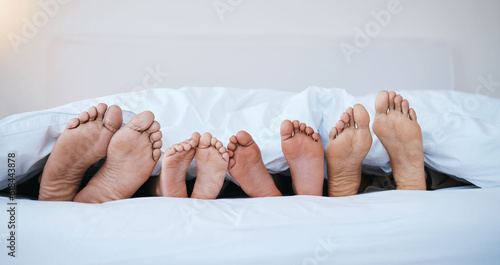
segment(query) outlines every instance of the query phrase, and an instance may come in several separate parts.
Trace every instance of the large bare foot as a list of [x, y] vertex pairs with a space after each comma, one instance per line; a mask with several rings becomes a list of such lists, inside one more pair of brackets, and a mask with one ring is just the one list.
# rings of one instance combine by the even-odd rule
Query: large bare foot
[[397, 185], [397, 189], [416, 190], [426, 190], [426, 183], [425, 178], [423, 144], [421, 129], [417, 122], [416, 112], [410, 107], [408, 101], [394, 92], [380, 91], [376, 99], [375, 104], [376, 114], [373, 125], [373, 130], [387, 151], [389, 156], [394, 177]]
[[174, 145], [165, 151], [162, 160], [162, 165], [161, 172], [156, 185], [156, 194], [160, 196], [186, 198], [188, 197], [186, 185], [186, 172], [195, 155], [200, 138], [200, 133], [196, 132], [192, 134], [191, 138]]
[[215, 199], [220, 192], [227, 172], [228, 166], [229, 156], [223, 144], [209, 133], [207, 132], [201, 136], [195, 156], [197, 167], [197, 176], [191, 197], [199, 199]]
[[83, 190], [76, 195], [74, 201], [92, 203], [99, 203], [121, 199], [130, 198], [138, 189], [150, 176], [157, 162], [161, 155], [160, 149], [162, 145], [160, 128], [160, 124], [154, 120], [154, 116], [152, 112], [147, 111], [134, 116], [131, 121], [119, 130], [112, 138], [108, 147], [107, 154], [107, 158], [104, 164]]
[[281, 192], [277, 188], [272, 177], [268, 172], [262, 160], [261, 153], [259, 148], [252, 138], [251, 135], [244, 131], [241, 131], [231, 137], [227, 147], [230, 159], [229, 162], [229, 172], [248, 196], [253, 197], [258, 197], [281, 196]]
[[342, 114], [340, 119], [330, 132], [326, 153], [328, 184], [328, 195], [332, 197], [355, 195], [358, 191], [361, 181], [362, 163], [370, 149], [372, 143], [372, 139], [369, 127], [369, 115], [365, 108], [360, 104], [356, 104], [353, 108], [349, 108]]
[[296, 120], [292, 122], [288, 120], [284, 120], [281, 125], [280, 131], [282, 143], [282, 150], [290, 168], [293, 187], [297, 195], [311, 195], [322, 196], [323, 192], [324, 172], [324, 152], [320, 135], [311, 128]]
[[71, 119], [66, 128], [57, 140], [42, 173], [39, 196], [39, 200], [72, 201], [77, 193], [80, 187], [82, 179], [86, 171], [90, 166], [106, 156], [107, 148], [110, 141], [115, 132], [119, 130], [122, 124], [122, 114], [121, 109], [117, 106], [111, 106], [106, 113], [107, 105], [101, 103], [96, 106], [90, 107], [88, 111], [81, 113], [78, 118]]

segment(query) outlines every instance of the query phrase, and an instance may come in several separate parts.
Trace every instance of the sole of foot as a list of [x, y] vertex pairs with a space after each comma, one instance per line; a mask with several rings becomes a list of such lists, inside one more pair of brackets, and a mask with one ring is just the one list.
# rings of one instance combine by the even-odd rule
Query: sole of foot
[[381, 91], [377, 96], [375, 103], [376, 114], [372, 129], [385, 148], [389, 155], [394, 177], [397, 185], [397, 189], [412, 190], [426, 190], [426, 182], [425, 178], [423, 144], [421, 128], [417, 122], [417, 117], [415, 111], [409, 107], [409, 102], [394, 92]]
[[324, 151], [320, 135], [307, 125], [296, 120], [292, 122], [288, 120], [284, 120], [281, 125], [280, 132], [281, 136], [282, 150], [290, 168], [293, 187], [297, 195], [311, 195], [322, 196], [323, 192], [324, 174]]
[[133, 117], [130, 122], [115, 133], [110, 142], [107, 151], [107, 157], [105, 162], [96, 174], [90, 181], [85, 188], [76, 195], [74, 201], [78, 202], [95, 203], [100, 203], [115, 200], [130, 198], [148, 179], [161, 155], [162, 139], [162, 134], [160, 130], [160, 124], [154, 120], [154, 114], [148, 110]]
[[40, 184], [39, 200], [72, 201], [77, 193], [80, 187], [82, 179], [86, 171], [90, 166], [106, 156], [109, 143], [112, 137], [120, 128], [122, 124], [122, 110], [117, 106], [112, 106], [108, 109], [106, 104], [101, 103], [96, 106], [92, 106], [86, 111], [81, 113], [78, 118], [70, 120], [66, 128], [57, 140], [42, 173]]
[[216, 199], [222, 188], [227, 171], [228, 168], [229, 156], [226, 149], [223, 145], [221, 141], [211, 135], [210, 133], [206, 132], [200, 138], [197, 150], [196, 149], [195, 159], [197, 167], [197, 175], [191, 198], [204, 199]]
[[352, 108], [348, 108], [341, 116], [335, 127], [332, 128], [329, 135], [329, 142], [327, 146], [326, 154], [328, 183], [328, 195], [331, 197], [348, 196], [357, 194], [361, 181], [362, 163], [369, 151], [372, 143], [372, 138], [369, 126], [370, 118], [368, 113], [362, 105], [357, 104]]
[[158, 196], [173, 197], [186, 198], [188, 197], [186, 185], [186, 176], [187, 170], [194, 157], [201, 137], [199, 133], [195, 131], [190, 138], [182, 142], [173, 145], [165, 151], [162, 160], [162, 165], [161, 172], [156, 185], [156, 193]]
[[271, 175], [268, 172], [263, 162], [260, 149], [252, 138], [250, 134], [245, 131], [241, 131], [230, 137], [227, 148], [230, 159], [229, 160], [229, 172], [247, 195], [251, 197], [258, 197], [281, 196], [281, 193], [276, 186]]

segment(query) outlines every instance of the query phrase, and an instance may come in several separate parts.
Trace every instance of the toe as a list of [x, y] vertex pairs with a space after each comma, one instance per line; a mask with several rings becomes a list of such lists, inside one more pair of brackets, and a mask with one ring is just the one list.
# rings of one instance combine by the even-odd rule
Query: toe
[[337, 134], [337, 129], [336, 127], [332, 127], [329, 134], [329, 138], [332, 140], [336, 138]]
[[87, 111], [89, 116], [89, 120], [95, 120], [97, 118], [98, 112], [97, 108], [95, 106], [91, 106]]
[[171, 147], [173, 148], [178, 152], [180, 152], [184, 150], [183, 146], [180, 144], [175, 144]]
[[349, 123], [350, 117], [348, 116], [350, 115], [345, 112], [341, 115], [340, 120], [344, 123], [344, 127], [347, 127]]
[[417, 121], [417, 117], [416, 113], [413, 108], [410, 108], [409, 113], [409, 117], [410, 115], [411, 120], [416, 121]]
[[225, 151], [227, 151], [225, 147], [221, 146], [223, 147], [218, 148], [218, 151], [222, 154], [227, 152]]
[[201, 135], [198, 147], [201, 148], [206, 148], [210, 146], [211, 142], [212, 136], [209, 132], [206, 132]]
[[335, 127], [336, 127], [338, 134], [339, 134], [343, 131], [345, 124], [342, 120], [339, 120], [336, 125]]
[[151, 134], [150, 137], [151, 142], [155, 142], [160, 140], [162, 139], [162, 135], [161, 131], [157, 131], [157, 132]]
[[107, 111], [104, 115], [103, 124], [105, 128], [114, 133], [120, 129], [122, 125], [123, 121], [122, 111], [121, 108], [115, 105], [110, 106]]
[[307, 127], [308, 126], [304, 123], [300, 123], [299, 128], [299, 132], [304, 133]]
[[213, 138], [210, 140], [210, 145], [215, 147], [218, 141], [219, 140], [215, 137], [211, 137]]
[[163, 147], [163, 142], [161, 141], [157, 141], [153, 143], [153, 149], [161, 149], [162, 145]]
[[395, 100], [396, 94], [394, 91], [391, 91], [389, 94], [389, 110], [391, 110], [391, 111], [395, 109], [394, 98]]
[[176, 153], [176, 152], [175, 148], [171, 147], [169, 148], [165, 151], [165, 157], [170, 156]]
[[354, 121], [357, 126], [357, 128], [369, 128], [369, 126], [370, 118], [368, 113], [364, 107], [364, 106], [360, 104], [356, 104], [353, 109], [353, 111]]
[[289, 120], [284, 120], [281, 125], [280, 130], [281, 137], [282, 141], [286, 140], [292, 137], [293, 129], [293, 125], [291, 121]]
[[317, 142], [319, 142], [321, 140], [321, 136], [317, 133], [313, 133], [312, 136], [313, 139]]
[[159, 149], [155, 149], [153, 150], [153, 154], [152, 156], [154, 161], [158, 161], [161, 156], [161, 150]]
[[107, 105], [103, 103], [99, 103], [96, 107], [97, 111], [97, 114], [96, 119], [103, 119], [104, 116], [107, 109]]
[[228, 142], [227, 148], [228, 150], [233, 151], [236, 149], [236, 145], [234, 143], [230, 142], [229, 144]]
[[79, 124], [82, 124], [88, 122], [90, 119], [91, 121], [89, 112], [83, 112], [78, 116]]
[[72, 119], [68, 122], [67, 127], [69, 129], [73, 129], [79, 126], [80, 124], [80, 119], [78, 118], [74, 118]]
[[192, 146], [197, 146], [199, 142], [201, 136], [199, 132], [193, 132], [192, 137], [191, 135], [191, 139], [195, 142], [195, 145]]
[[147, 130], [148, 133], [153, 133], [158, 132], [161, 128], [161, 127], [158, 121], [154, 121], [151, 125]]
[[215, 148], [217, 149], [221, 149], [219, 148], [223, 147], [223, 145], [221, 141], [217, 141], [215, 144]]
[[379, 114], [386, 114], [389, 108], [389, 94], [387, 91], [383, 90], [378, 93], [378, 94], [375, 101], [375, 105], [376, 113]]
[[401, 105], [402, 107], [402, 111], [405, 116], [408, 116], [409, 114], [409, 102], [405, 99], [404, 99]]
[[253, 143], [253, 139], [250, 134], [245, 131], [239, 131], [236, 136], [236, 137], [238, 141], [241, 145], [246, 146], [251, 145]]
[[231, 142], [229, 143], [237, 144], [238, 142], [238, 141], [235, 135], [234, 135], [232, 136], [231, 136], [229, 140]]
[[305, 133], [308, 135], [312, 135], [310, 134], [314, 133], [314, 129], [313, 128], [308, 126], [305, 130]]
[[291, 123], [293, 124], [293, 128], [294, 134], [296, 134], [300, 133], [300, 122], [297, 120], [295, 120]]
[[188, 151], [192, 149], [192, 148], [191, 144], [187, 143], [184, 143], [183, 146], [184, 150], [187, 150]]
[[[235, 159], [231, 158], [229, 161], [228, 168], [231, 169], [233, 168], [236, 162]], [[232, 157], [231, 155], [230, 157]]]
[[395, 110], [398, 112], [402, 112], [402, 108], [401, 105], [403, 100], [402, 96], [398, 94], [395, 98], [394, 101], [395, 106]]
[[127, 126], [131, 129], [139, 132], [143, 132], [149, 129], [153, 123], [154, 121], [154, 115], [151, 111], [146, 111], [141, 113], [134, 116], [126, 126]]
[[230, 150], [227, 151], [230, 157], [232, 158], [234, 156], [234, 152]]
[[229, 161], [229, 154], [226, 152], [222, 154], [222, 158], [227, 162]]
[[354, 124], [354, 118], [353, 109], [354, 108], [350, 107], [346, 110], [346, 112], [349, 116], [349, 122], [348, 126], [351, 127], [349, 126], [354, 126], [355, 122]]

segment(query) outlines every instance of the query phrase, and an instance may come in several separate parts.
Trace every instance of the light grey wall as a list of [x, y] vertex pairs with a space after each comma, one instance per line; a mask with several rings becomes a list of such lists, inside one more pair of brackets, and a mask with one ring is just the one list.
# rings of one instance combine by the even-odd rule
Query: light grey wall
[[[16, 113], [43, 109], [76, 100], [132, 90], [142, 86], [144, 79], [157, 62], [153, 59], [137, 60], [141, 53], [135, 54], [123, 45], [108, 45], [112, 43], [132, 43], [138, 47], [144, 42], [159, 44], [166, 40], [206, 38], [217, 48], [217, 39], [231, 39], [246, 40], [250, 43], [263, 40], [292, 38], [301, 40], [318, 39], [335, 42], [337, 52], [341, 52], [339, 45], [347, 43], [355, 47], [356, 29], [373, 36], [366, 47], [357, 46], [360, 53], [351, 55], [353, 62], [363, 60], [373, 47], [383, 43], [399, 41], [403, 43], [428, 42], [438, 44], [449, 48], [453, 60], [454, 88], [461, 91], [484, 94], [500, 97], [500, 1], [488, 0], [436, 0], [400, 1], [398, 5], [388, 0], [339, 0], [335, 1], [279, 0], [143, 0], [139, 1], [109, 0], [44, 0], [38, 1], [0, 0], [0, 118]], [[219, 77], [188, 77], [193, 79], [192, 85], [205, 86], [217, 85], [216, 81], [221, 80], [219, 85], [234, 85], [246, 87], [285, 89], [288, 84], [282, 84], [271, 71], [264, 71], [253, 78], [257, 81], [243, 83], [250, 74], [243, 77], [221, 73]], [[308, 67], [318, 69], [317, 73], [300, 74], [304, 69], [298, 67], [290, 78], [301, 87], [315, 79], [319, 81], [309, 85], [342, 86], [350, 90], [350, 85], [328, 77], [328, 71], [320, 71], [326, 61]], [[131, 65], [121, 83], [105, 83], [120, 78], [120, 71], [110, 69], [113, 65], [107, 62], [110, 56], [127, 55], [142, 65]], [[364, 26], [378, 23], [372, 14], [393, 10], [388, 24], [366, 30]], [[199, 57], [192, 59], [212, 63], [215, 70], [234, 55], [229, 50], [222, 53], [221, 60]], [[173, 87], [190, 84], [184, 78], [181, 83], [167, 77], [158, 82], [150, 81], [150, 86]], [[162, 64], [160, 68], [178, 78], [181, 74], [175, 75], [175, 66]], [[93, 57], [88, 54], [93, 48], [104, 54], [100, 57]], [[88, 65], [78, 65], [86, 59]], [[117, 75], [110, 80], [108, 75]], [[72, 52], [80, 49], [80, 54]], [[66, 89], [62, 94], [60, 88]], [[74, 61], [73, 66], [67, 64]]]

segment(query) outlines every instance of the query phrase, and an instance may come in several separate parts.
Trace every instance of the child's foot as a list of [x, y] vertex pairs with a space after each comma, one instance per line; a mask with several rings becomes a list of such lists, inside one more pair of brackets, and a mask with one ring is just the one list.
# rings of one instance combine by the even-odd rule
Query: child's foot
[[307, 127], [305, 123], [300, 123], [296, 120], [292, 122], [288, 120], [282, 122], [280, 131], [282, 143], [282, 150], [290, 168], [293, 186], [297, 195], [311, 195], [322, 196], [323, 192], [324, 172], [324, 152], [320, 135], [314, 131], [311, 127]]
[[122, 114], [121, 109], [117, 106], [112, 106], [108, 109], [106, 104], [101, 103], [96, 106], [90, 107], [88, 111], [81, 113], [78, 118], [70, 120], [64, 132], [59, 136], [44, 168], [41, 179], [39, 196], [39, 200], [72, 201], [77, 193], [80, 187], [82, 179], [86, 171], [90, 166], [106, 156], [107, 148], [110, 141], [115, 132], [119, 130], [122, 124]]
[[200, 138], [200, 134], [196, 131], [191, 137], [183, 142], [174, 145], [165, 151], [162, 160], [162, 165], [161, 172], [156, 187], [156, 193], [158, 196], [175, 197], [186, 198], [188, 197], [186, 185], [186, 172], [195, 155]]
[[376, 114], [373, 125], [373, 130], [387, 151], [389, 155], [394, 177], [397, 185], [397, 189], [416, 190], [426, 190], [426, 183], [425, 178], [423, 144], [421, 129], [417, 122], [416, 112], [410, 107], [408, 102], [394, 92], [380, 91], [376, 99], [375, 104]]
[[372, 139], [369, 127], [369, 115], [365, 108], [360, 104], [356, 104], [353, 108], [348, 108], [341, 116], [335, 127], [331, 129], [329, 137], [330, 139], [327, 147], [326, 154], [328, 181], [328, 195], [331, 197], [346, 196], [357, 194], [361, 181], [362, 163], [370, 149], [372, 143]]
[[197, 176], [191, 197], [199, 199], [215, 199], [220, 192], [227, 172], [228, 166], [229, 156], [223, 144], [210, 134], [207, 132], [201, 136], [195, 156], [197, 167]]
[[157, 162], [161, 155], [160, 149], [162, 145], [160, 128], [160, 124], [154, 120], [154, 113], [147, 111], [134, 116], [132, 120], [123, 127], [113, 136], [108, 147], [106, 160], [104, 164], [83, 190], [78, 193], [73, 201], [79, 202], [96, 203], [129, 198], [143, 185], [150, 176]]
[[230, 159], [229, 162], [229, 172], [234, 179], [235, 179], [246, 194], [251, 197], [258, 197], [281, 196], [281, 192], [277, 188], [271, 176], [268, 172], [262, 160], [260, 149], [249, 134], [245, 131], [241, 131], [234, 135], [230, 138], [230, 142], [227, 147]]

